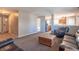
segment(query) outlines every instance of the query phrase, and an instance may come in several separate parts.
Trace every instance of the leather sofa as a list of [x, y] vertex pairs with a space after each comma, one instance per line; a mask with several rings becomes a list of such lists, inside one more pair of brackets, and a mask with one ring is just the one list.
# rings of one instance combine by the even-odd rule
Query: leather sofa
[[0, 43], [0, 51], [23, 51], [23, 50], [19, 48], [19, 47], [15, 45], [13, 40], [14, 39], [10, 38], [5, 40], [1, 42]]

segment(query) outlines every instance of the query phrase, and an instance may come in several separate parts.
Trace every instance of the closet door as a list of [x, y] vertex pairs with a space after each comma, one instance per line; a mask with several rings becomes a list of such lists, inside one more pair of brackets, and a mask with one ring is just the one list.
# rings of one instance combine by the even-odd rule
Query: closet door
[[3, 33], [7, 33], [8, 31], [8, 16], [4, 15], [3, 15]]

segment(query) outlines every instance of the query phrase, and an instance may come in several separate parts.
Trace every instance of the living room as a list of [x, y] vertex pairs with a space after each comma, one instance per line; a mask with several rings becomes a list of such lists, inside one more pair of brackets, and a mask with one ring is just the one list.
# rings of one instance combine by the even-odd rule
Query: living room
[[[17, 37], [16, 36], [15, 40], [13, 40], [15, 44], [16, 45], [20, 48], [25, 51], [59, 51], [59, 47], [60, 48], [61, 48], [60, 50], [65, 49], [66, 47], [66, 50], [78, 50], [77, 48], [78, 48], [77, 44], [78, 45], [75, 38], [75, 35], [79, 28], [79, 19], [78, 21], [79, 17], [79, 8], [75, 7], [15, 7], [17, 8], [13, 7], [13, 8], [10, 7], [5, 9], [14, 10], [18, 10], [19, 12], [18, 23], [17, 30], [18, 28], [17, 32], [18, 30]], [[60, 46], [62, 46], [60, 41], [64, 41], [63, 40], [67, 42], [68, 43], [64, 45], [64, 48], [62, 47]], [[56, 41], [53, 41], [51, 44], [51, 40], [48, 40], [48, 38], [51, 39], [52, 37], [52, 40], [54, 36], [55, 38], [57, 35]], [[61, 27], [67, 27], [67, 31], [66, 33], [64, 29], [64, 33], [60, 28], [63, 28]], [[69, 40], [64, 40], [65, 35], [69, 35], [68, 36], [67, 38], [67, 36], [65, 37]], [[46, 36], [42, 38], [41, 36]], [[75, 42], [75, 44], [73, 44], [71, 43]], [[58, 38], [58, 37], [62, 37], [63, 38]], [[65, 45], [66, 45], [68, 46], [65, 47]], [[45, 39], [46, 37], [47, 39], [47, 40]], [[13, 37], [8, 37], [11, 38]], [[5, 49], [0, 49], [3, 50]], [[13, 25], [12, 27], [14, 27]], [[52, 44], [52, 48], [51, 46]], [[70, 41], [69, 39], [70, 38]], [[76, 46], [76, 49], [75, 47]], [[68, 49], [69, 48], [71, 49]]]

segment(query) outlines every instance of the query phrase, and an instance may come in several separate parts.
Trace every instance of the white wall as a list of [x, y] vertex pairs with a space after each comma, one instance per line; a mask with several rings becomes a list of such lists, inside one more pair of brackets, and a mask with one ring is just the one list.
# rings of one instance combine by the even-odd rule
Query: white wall
[[19, 12], [19, 17], [18, 28], [19, 26], [18, 33], [18, 37], [21, 37], [32, 34], [37, 32], [36, 21], [36, 16], [28, 12], [21, 10]]
[[45, 28], [46, 25], [45, 16], [41, 16], [39, 17], [40, 19], [40, 30], [41, 32], [45, 32], [46, 30], [46, 26]]
[[76, 26], [79, 26], [79, 16], [76, 16]]

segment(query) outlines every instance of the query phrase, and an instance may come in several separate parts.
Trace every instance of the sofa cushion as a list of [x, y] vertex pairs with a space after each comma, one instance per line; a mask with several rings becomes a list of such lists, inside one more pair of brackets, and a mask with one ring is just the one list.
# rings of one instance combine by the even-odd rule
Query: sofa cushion
[[18, 47], [14, 44], [14, 42], [12, 38], [10, 38], [5, 40], [1, 42], [0, 43], [0, 51], [24, 51]]

